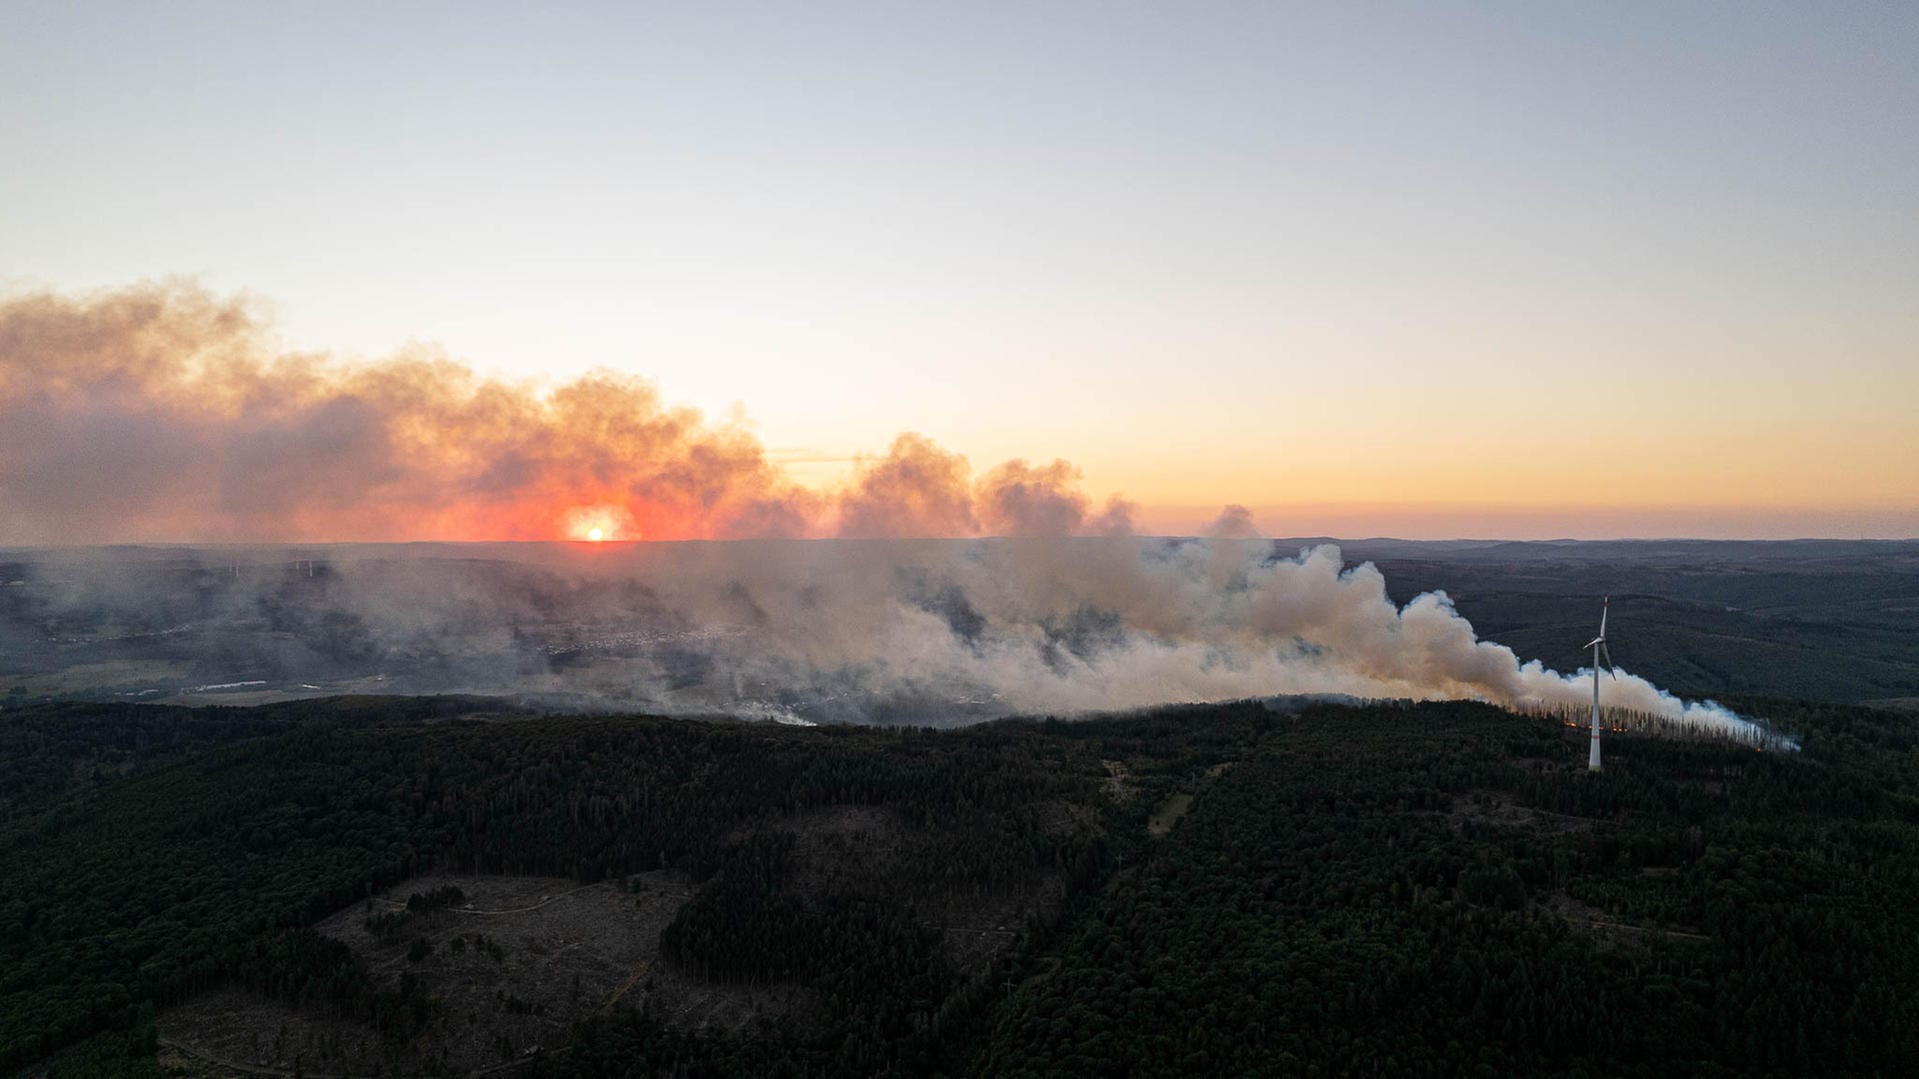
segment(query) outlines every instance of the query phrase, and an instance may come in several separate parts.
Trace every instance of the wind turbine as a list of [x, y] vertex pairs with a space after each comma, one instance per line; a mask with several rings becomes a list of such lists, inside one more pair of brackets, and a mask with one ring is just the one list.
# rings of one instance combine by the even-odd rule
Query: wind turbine
[[1589, 770], [1594, 772], [1601, 771], [1601, 722], [1599, 696], [1600, 692], [1600, 661], [1603, 652], [1608, 670], [1616, 679], [1616, 673], [1612, 672], [1612, 663], [1605, 633], [1609, 603], [1609, 595], [1602, 598], [1602, 617], [1598, 636], [1587, 644], [1593, 651], [1592, 675], [1593, 685], [1593, 704], [1590, 731]]

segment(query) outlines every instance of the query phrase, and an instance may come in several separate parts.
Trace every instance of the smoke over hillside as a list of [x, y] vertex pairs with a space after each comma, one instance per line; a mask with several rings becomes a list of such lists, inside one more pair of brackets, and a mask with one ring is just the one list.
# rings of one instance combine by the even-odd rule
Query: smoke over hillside
[[[0, 646], [14, 664], [158, 659], [182, 665], [176, 684], [260, 682], [391, 691], [511, 692], [584, 705], [687, 713], [728, 712], [791, 720], [962, 722], [1012, 713], [1071, 713], [1298, 692], [1405, 698], [1476, 698], [1519, 708], [1580, 707], [1591, 691], [1584, 677], [1554, 673], [1476, 635], [1443, 594], [1424, 594], [1397, 608], [1372, 564], [1347, 567], [1330, 544], [1287, 555], [1237, 532], [1243, 522], [1229, 513], [1215, 537], [1183, 541], [1119, 537], [1016, 537], [986, 540], [756, 541], [725, 543], [322, 548], [315, 551], [157, 552], [145, 559], [103, 550], [40, 555], [0, 597]], [[1632, 675], [1602, 681], [1603, 703], [1740, 734], [1747, 724], [1715, 704], [1686, 704]]]
[[[1588, 686], [1479, 639], [1442, 593], [1394, 607], [1374, 566], [1345, 567], [1335, 547], [1275, 553], [1243, 510], [1229, 506], [1203, 540], [1135, 538], [1124, 503], [1094, 508], [1070, 463], [1009, 461], [975, 477], [965, 459], [907, 433], [839, 490], [808, 491], [781, 474], [750, 435], [665, 405], [647, 382], [604, 372], [548, 390], [487, 380], [443, 357], [421, 353], [361, 365], [279, 350], [245, 307], [178, 285], [143, 287], [81, 300], [37, 294], [0, 307], [0, 543], [37, 544], [139, 540], [293, 541], [359, 539], [762, 538], [740, 543], [540, 545], [419, 552], [362, 548], [135, 557], [101, 552], [31, 555], [0, 599], [0, 664], [23, 670], [140, 658], [210, 681], [390, 678], [392, 687], [570, 694], [604, 704], [682, 711], [740, 711], [807, 719], [952, 721], [1013, 712], [1065, 713], [1291, 692], [1418, 698], [1474, 697], [1516, 707], [1578, 705]], [[1605, 681], [1605, 704], [1736, 730], [1742, 721], [1712, 704], [1684, 704], [1636, 677]]]

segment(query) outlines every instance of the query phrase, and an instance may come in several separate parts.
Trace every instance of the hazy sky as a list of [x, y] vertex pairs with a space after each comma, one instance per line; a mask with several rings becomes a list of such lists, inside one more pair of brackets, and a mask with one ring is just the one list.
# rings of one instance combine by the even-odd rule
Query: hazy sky
[[267, 300], [289, 345], [376, 357], [425, 340], [487, 371], [556, 378], [603, 365], [656, 378], [664, 396], [724, 416], [737, 405], [798, 476], [829, 481], [904, 430], [919, 431], [986, 466], [1012, 456], [1076, 461], [1095, 493], [1125, 492], [1155, 530], [1189, 531], [1229, 501], [1250, 505], [1267, 533], [1442, 535], [1919, 535], [1919, 4], [1006, 4], [356, 5], [7, 3], [0, 17], [0, 285], [84, 291], [177, 274]]

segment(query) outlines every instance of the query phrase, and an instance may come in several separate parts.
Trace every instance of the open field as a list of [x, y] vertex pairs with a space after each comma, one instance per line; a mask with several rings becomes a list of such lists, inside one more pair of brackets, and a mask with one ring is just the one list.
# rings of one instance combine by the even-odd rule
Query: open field
[[[289, 1071], [364, 1074], [380, 1071], [468, 1074], [564, 1045], [575, 1022], [647, 991], [647, 972], [658, 959], [658, 936], [690, 895], [691, 881], [668, 871], [634, 875], [624, 887], [609, 881], [586, 886], [563, 878], [429, 875], [415, 877], [317, 923], [317, 932], [347, 945], [381, 985], [392, 987], [410, 977], [437, 1003], [432, 1019], [403, 1046], [392, 1045], [371, 1023], [326, 1015], [323, 1009], [297, 1007], [262, 993], [231, 987], [196, 997], [160, 1016], [161, 1041], [197, 1057]], [[459, 905], [407, 916], [406, 898], [451, 885], [465, 896]], [[368, 930], [370, 917], [402, 913], [397, 929], [384, 935]]]

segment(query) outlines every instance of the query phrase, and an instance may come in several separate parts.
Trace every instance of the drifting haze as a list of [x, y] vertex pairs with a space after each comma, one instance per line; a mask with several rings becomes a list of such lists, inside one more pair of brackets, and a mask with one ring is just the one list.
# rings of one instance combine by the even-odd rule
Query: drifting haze
[[189, 284], [143, 286], [80, 299], [38, 293], [0, 304], [0, 542], [36, 544], [177, 540], [469, 540], [972, 536], [1130, 532], [1124, 505], [1093, 516], [1071, 464], [1007, 461], [975, 480], [966, 460], [915, 434], [901, 434], [882, 457], [864, 460], [849, 485], [824, 493], [799, 486], [773, 464], [750, 432], [664, 403], [652, 384], [635, 376], [599, 371], [552, 388], [487, 379], [433, 351], [420, 349], [377, 362], [345, 363], [320, 354], [280, 351], [265, 325], [240, 301], [219, 298]]
[[[1478, 638], [1441, 593], [1395, 608], [1370, 563], [1347, 570], [1331, 545], [1280, 558], [1240, 506], [1227, 507], [1202, 541], [1136, 539], [1124, 502], [1095, 509], [1069, 462], [1006, 461], [976, 477], [965, 459], [909, 432], [837, 490], [808, 490], [781, 473], [749, 433], [664, 404], [644, 380], [599, 372], [548, 390], [490, 380], [431, 352], [360, 364], [280, 350], [246, 306], [179, 284], [129, 289], [82, 300], [35, 294], [0, 305], [0, 498], [8, 543], [44, 544], [169, 540], [761, 539], [751, 544], [576, 543], [491, 562], [326, 557], [324, 573], [209, 576], [204, 561], [169, 569], [97, 558], [22, 577], [5, 611], [15, 653], [45, 645], [52, 625], [78, 640], [191, 640], [208, 625], [250, 627], [224, 655], [242, 667], [315, 678], [315, 665], [436, 672], [442, 686], [569, 693], [669, 710], [763, 711], [800, 717], [945, 719], [1011, 712], [1078, 712], [1288, 692], [1414, 698], [1475, 697], [1515, 707], [1576, 706], [1586, 686]], [[1606, 682], [1609, 705], [1734, 728], [1740, 721], [1713, 705], [1686, 705], [1631, 676]]]
[[[1294, 693], [1396, 698], [1475, 698], [1521, 709], [1578, 709], [1591, 692], [1584, 672], [1563, 676], [1478, 637], [1443, 593], [1424, 594], [1397, 608], [1374, 565], [1346, 566], [1331, 544], [1288, 553], [1252, 535], [1244, 515], [1229, 509], [1206, 538], [1181, 540], [1051, 534], [976, 540], [747, 541], [743, 543], [363, 546], [213, 552], [72, 550], [42, 553], [0, 597], [0, 653], [192, 663], [193, 678], [224, 686], [309, 682], [307, 690], [377, 684], [382, 692], [502, 691], [596, 708], [753, 715], [789, 720], [964, 722], [1012, 713], [1075, 713]], [[1751, 733], [1745, 722], [1713, 704], [1685, 704], [1629, 673], [1602, 681], [1604, 704], [1734, 733]]]

